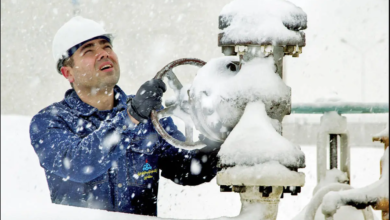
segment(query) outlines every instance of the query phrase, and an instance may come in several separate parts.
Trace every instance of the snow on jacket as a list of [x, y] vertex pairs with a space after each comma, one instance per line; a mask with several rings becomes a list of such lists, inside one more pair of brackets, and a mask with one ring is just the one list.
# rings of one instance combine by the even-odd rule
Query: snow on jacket
[[[161, 175], [181, 185], [197, 185], [211, 180], [216, 174], [216, 156], [203, 154], [197, 150], [188, 151], [175, 148], [162, 139], [155, 130], [150, 120], [146, 123], [136, 125], [131, 122], [126, 111], [126, 101], [132, 97], [127, 95], [116, 85], [113, 92], [115, 102], [112, 110], [101, 111], [81, 101], [73, 89], [67, 91], [64, 100], [53, 104], [42, 110], [33, 117], [30, 126], [30, 135], [32, 145], [39, 158], [40, 165], [44, 168], [53, 204], [54, 203], [82, 207], [95, 208], [121, 212], [157, 216], [157, 201], [159, 174], [160, 169]], [[159, 120], [168, 133], [173, 137], [182, 141], [186, 138], [177, 128], [170, 117]], [[200, 173], [191, 173], [191, 163], [201, 167]]]

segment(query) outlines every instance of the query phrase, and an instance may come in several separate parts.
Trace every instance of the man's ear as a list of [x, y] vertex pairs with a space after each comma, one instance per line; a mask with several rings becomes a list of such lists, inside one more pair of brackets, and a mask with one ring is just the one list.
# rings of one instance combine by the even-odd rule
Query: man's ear
[[70, 67], [66, 66], [62, 66], [64, 67], [60, 67], [62, 68], [60, 69], [63, 76], [71, 83], [75, 82], [74, 81], [74, 77]]

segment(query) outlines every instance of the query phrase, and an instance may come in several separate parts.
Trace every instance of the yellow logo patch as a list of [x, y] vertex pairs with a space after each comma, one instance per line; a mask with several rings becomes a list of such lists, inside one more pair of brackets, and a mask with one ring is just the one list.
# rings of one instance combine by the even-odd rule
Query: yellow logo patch
[[153, 169], [153, 170], [138, 172], [137, 175], [144, 178], [144, 180], [154, 177], [152, 175], [153, 173], [157, 173], [158, 171], [158, 169]]

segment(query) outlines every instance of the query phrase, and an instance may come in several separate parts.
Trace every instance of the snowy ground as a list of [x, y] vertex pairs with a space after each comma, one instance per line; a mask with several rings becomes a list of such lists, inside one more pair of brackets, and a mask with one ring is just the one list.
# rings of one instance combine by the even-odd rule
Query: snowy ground
[[[56, 205], [50, 204], [50, 198], [44, 173], [30, 144], [29, 133], [28, 129], [31, 117], [2, 115], [1, 120], [1, 205], [2, 209], [1, 218], [6, 220], [13, 219], [119, 219], [157, 219], [155, 218], [143, 218], [132, 215], [80, 208]], [[235, 216], [239, 214], [240, 208], [239, 195], [234, 193], [220, 193], [215, 179], [209, 183], [194, 187], [185, 187], [177, 185], [168, 180], [162, 178], [160, 182], [159, 206], [159, 217], [183, 219], [203, 219], [224, 216]], [[306, 174], [306, 183], [301, 192], [298, 196], [285, 195], [281, 201], [279, 207], [278, 220], [284, 220], [291, 219], [300, 212], [310, 199], [316, 183], [316, 151], [315, 146], [301, 146], [306, 156], [306, 168], [301, 170]], [[382, 148], [362, 147], [351, 148], [351, 182], [353, 187], [363, 187], [379, 179], [379, 161], [384, 152]], [[380, 220], [380, 212], [375, 211], [374, 215]]]

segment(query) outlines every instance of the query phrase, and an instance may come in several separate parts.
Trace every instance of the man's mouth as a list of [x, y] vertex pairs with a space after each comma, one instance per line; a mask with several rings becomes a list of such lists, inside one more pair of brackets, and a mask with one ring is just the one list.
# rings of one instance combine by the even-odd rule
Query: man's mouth
[[113, 67], [111, 66], [113, 65], [105, 65], [99, 70], [105, 70]]
[[104, 62], [99, 68], [99, 70], [107, 72], [105, 71], [111, 71], [113, 67], [113, 64], [110, 62]]

